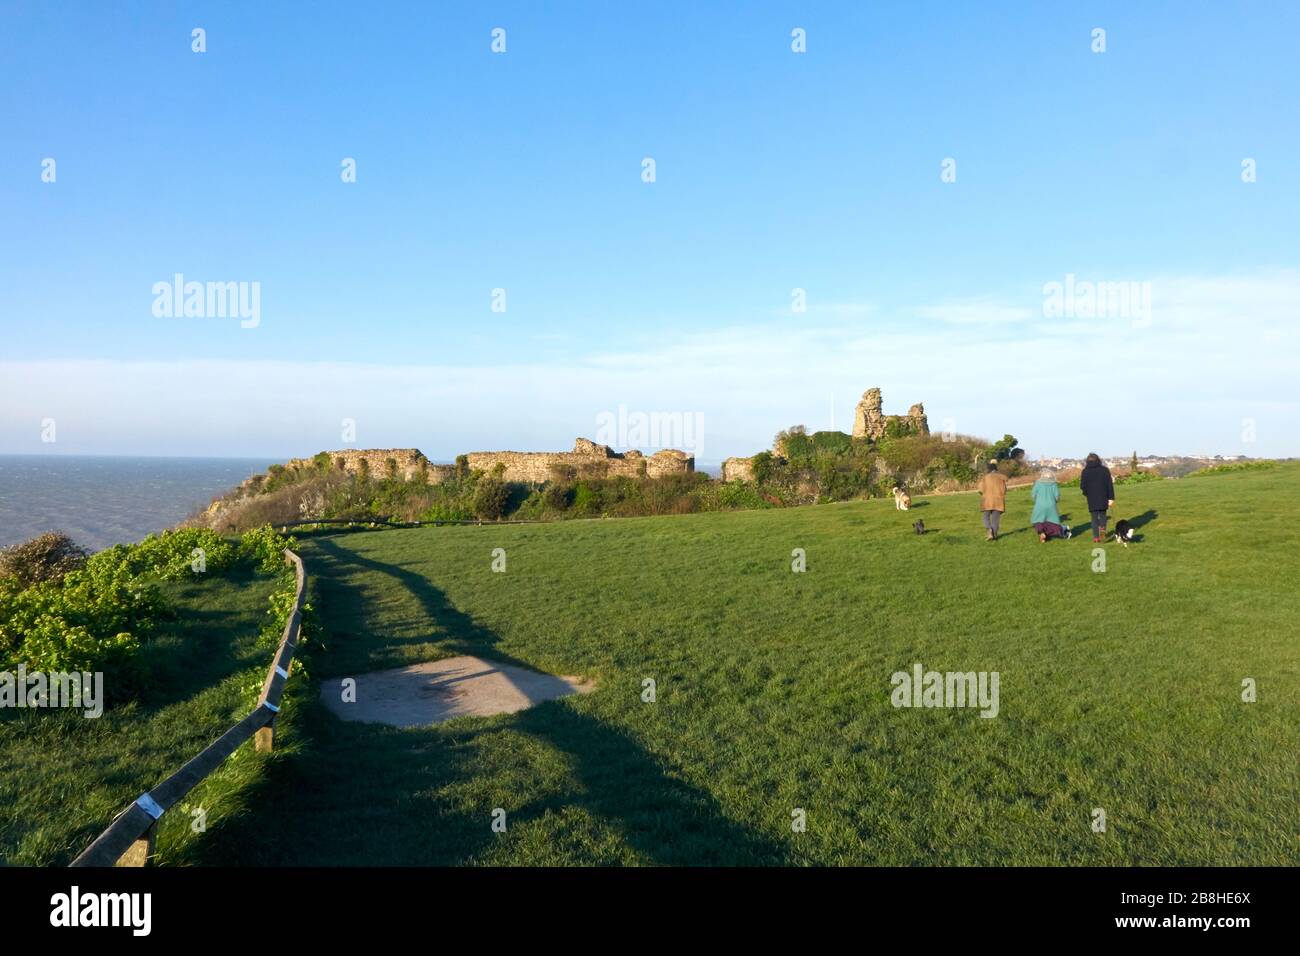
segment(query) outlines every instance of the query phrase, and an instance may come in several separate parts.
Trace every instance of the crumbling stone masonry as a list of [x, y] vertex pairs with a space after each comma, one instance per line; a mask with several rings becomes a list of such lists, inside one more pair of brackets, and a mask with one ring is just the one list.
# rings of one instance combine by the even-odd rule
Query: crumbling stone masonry
[[[680, 451], [666, 448], [648, 456], [637, 450], [617, 453], [605, 445], [578, 437], [571, 452], [471, 452], [466, 455], [469, 469], [492, 473], [501, 465], [503, 480], [537, 484], [565, 477], [659, 477], [670, 474], [685, 474], [694, 472], [694, 457]], [[331, 468], [341, 468], [351, 475], [365, 471], [373, 478], [396, 477], [409, 482], [424, 474], [430, 484], [442, 483], [455, 475], [455, 466], [431, 463], [417, 448], [351, 450], [327, 451]], [[317, 467], [314, 458], [297, 458], [286, 463], [287, 468], [305, 470]]]
[[[402, 449], [348, 449], [327, 452], [331, 468], [341, 468], [349, 474], [356, 474], [366, 470], [370, 477], [378, 479], [389, 477], [391, 469], [395, 468], [395, 477], [408, 481], [418, 478], [422, 470], [426, 471], [429, 483], [434, 484], [442, 482], [454, 474], [454, 466], [433, 464], [418, 449], [406, 448]], [[286, 463], [286, 468], [303, 470], [316, 467], [314, 458], [297, 458]]]
[[862, 399], [856, 407], [852, 434], [854, 438], [866, 438], [874, 441], [884, 436], [891, 421], [903, 422], [909, 426], [909, 430], [921, 435], [929, 435], [928, 421], [921, 403], [913, 404], [905, 416], [884, 415], [881, 390], [876, 386], [864, 392]]
[[617, 453], [607, 446], [579, 437], [571, 452], [471, 452], [466, 456], [471, 469], [493, 472], [499, 464], [504, 468], [503, 479], [515, 482], [540, 483], [566, 476], [609, 477], [619, 476], [655, 478], [670, 474], [686, 474], [694, 471], [694, 457], [677, 450], [665, 449], [648, 456], [637, 450]]
[[754, 481], [752, 458], [732, 457], [722, 461], [721, 477], [723, 481], [738, 481], [750, 482]]

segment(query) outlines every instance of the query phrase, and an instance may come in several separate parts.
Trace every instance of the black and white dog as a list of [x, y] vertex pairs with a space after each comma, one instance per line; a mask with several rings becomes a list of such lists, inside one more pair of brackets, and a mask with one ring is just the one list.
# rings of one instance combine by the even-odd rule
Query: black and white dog
[[1116, 525], [1114, 531], [1114, 539], [1127, 548], [1129, 541], [1132, 541], [1136, 530], [1127, 520], [1121, 519]]

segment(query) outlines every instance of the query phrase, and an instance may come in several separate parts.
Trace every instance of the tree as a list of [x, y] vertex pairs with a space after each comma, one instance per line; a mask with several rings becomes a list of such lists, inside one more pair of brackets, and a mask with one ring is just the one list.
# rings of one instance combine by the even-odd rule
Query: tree
[[[990, 449], [990, 456], [996, 460], [1004, 460], [1015, 457], [1015, 453], [1018, 442], [1015, 436], [1006, 433], [1003, 438], [994, 444]], [[1023, 456], [1023, 450], [1020, 455]]]
[[494, 520], [498, 519], [504, 514], [509, 498], [509, 489], [506, 483], [499, 478], [485, 475], [476, 484], [472, 502], [473, 510], [477, 517]]

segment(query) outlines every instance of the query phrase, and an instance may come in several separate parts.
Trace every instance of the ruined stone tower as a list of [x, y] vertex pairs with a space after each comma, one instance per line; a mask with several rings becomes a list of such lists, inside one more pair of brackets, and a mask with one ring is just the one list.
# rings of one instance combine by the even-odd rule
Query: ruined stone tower
[[852, 433], [854, 438], [866, 438], [874, 441], [885, 435], [890, 421], [897, 421], [905, 423], [910, 431], [922, 435], [929, 435], [928, 421], [921, 403], [912, 405], [905, 416], [887, 415], [883, 414], [883, 403], [881, 390], [876, 386], [865, 391], [861, 400], [856, 407]]

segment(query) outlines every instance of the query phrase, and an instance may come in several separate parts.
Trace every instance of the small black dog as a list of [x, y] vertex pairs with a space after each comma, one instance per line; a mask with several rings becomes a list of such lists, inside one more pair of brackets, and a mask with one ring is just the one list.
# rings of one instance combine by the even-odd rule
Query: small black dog
[[1117, 522], [1114, 531], [1114, 539], [1119, 542], [1126, 548], [1131, 540], [1132, 541], [1136, 530], [1127, 520], [1122, 519]]
[[917, 535], [924, 535], [926, 532], [923, 520], [918, 520], [914, 523], [913, 527]]

